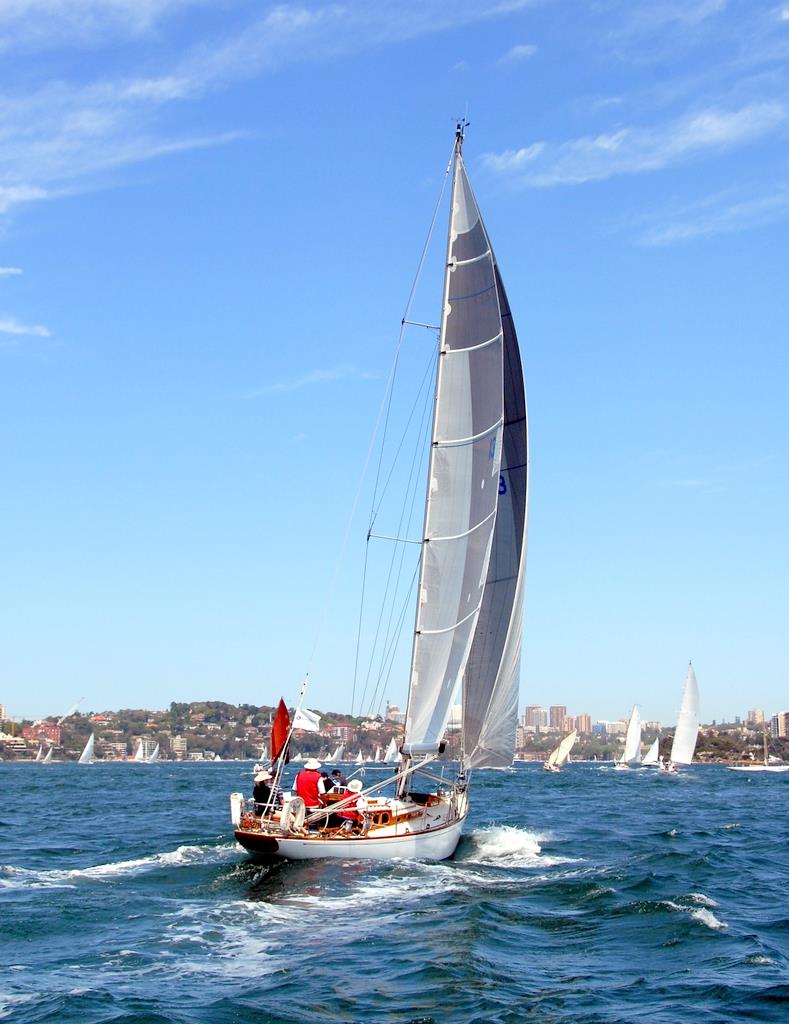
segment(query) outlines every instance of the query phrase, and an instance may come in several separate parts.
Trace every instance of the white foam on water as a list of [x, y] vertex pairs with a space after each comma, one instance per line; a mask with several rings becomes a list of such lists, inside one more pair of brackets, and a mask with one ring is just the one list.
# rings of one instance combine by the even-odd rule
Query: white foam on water
[[773, 966], [776, 962], [765, 955], [755, 954], [756, 955], [751, 955], [745, 958], [745, 963], [749, 965], [762, 966]]
[[[710, 929], [718, 931], [727, 929], [728, 925], [720, 920], [705, 906], [689, 906], [670, 900], [662, 900], [661, 905], [673, 911], [688, 914], [692, 918]], [[689, 894], [688, 899], [692, 900], [697, 904], [702, 900], [709, 900], [702, 894]], [[715, 902], [710, 900], [708, 905], [717, 906]]]
[[716, 918], [710, 910], [700, 908], [691, 910], [691, 917], [699, 921], [707, 927], [714, 930], [726, 930], [728, 925]]
[[722, 830], [731, 830], [741, 828], [740, 823], [735, 822], [733, 823], [723, 824], [725, 825], [721, 826]]
[[702, 893], [691, 892], [687, 898], [697, 904], [707, 908], [713, 908], [718, 906], [718, 902]]
[[106, 880], [128, 875], [134, 875], [159, 868], [195, 864], [221, 863], [237, 857], [238, 845], [233, 842], [217, 846], [180, 846], [176, 850], [150, 855], [146, 857], [97, 865], [79, 869], [59, 869], [39, 870], [19, 868], [9, 865], [0, 867], [0, 886], [7, 888], [44, 888], [49, 887], [74, 888], [73, 882], [81, 879], [96, 880]]
[[541, 843], [546, 841], [549, 837], [512, 826], [490, 826], [470, 834], [472, 849], [469, 855], [461, 856], [460, 863], [482, 864], [505, 867], [545, 867], [578, 862], [578, 858], [572, 858], [543, 854]]

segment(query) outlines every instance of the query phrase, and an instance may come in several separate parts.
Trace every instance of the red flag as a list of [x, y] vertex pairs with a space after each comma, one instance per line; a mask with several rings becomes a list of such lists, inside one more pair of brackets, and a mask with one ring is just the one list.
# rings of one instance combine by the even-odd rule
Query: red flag
[[[287, 707], [283, 699], [281, 699], [278, 706], [272, 723], [271, 738], [271, 759], [272, 763], [277, 760], [285, 747], [288, 737], [290, 726], [290, 721]], [[289, 760], [287, 751], [285, 751], [285, 763]]]

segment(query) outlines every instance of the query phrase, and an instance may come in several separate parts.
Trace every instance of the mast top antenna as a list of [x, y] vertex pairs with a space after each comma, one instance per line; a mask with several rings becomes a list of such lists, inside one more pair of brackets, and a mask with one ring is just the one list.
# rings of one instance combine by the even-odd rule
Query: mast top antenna
[[456, 125], [456, 129], [455, 142], [457, 151], [461, 152], [465, 134], [465, 130], [470, 124], [470, 123], [465, 116], [462, 118], [458, 118]]

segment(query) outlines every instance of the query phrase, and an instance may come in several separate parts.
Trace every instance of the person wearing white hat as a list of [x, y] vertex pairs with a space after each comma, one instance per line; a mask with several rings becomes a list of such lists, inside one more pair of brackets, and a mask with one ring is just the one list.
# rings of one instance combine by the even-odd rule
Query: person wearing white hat
[[264, 769], [255, 775], [254, 779], [255, 785], [253, 791], [253, 799], [255, 802], [255, 813], [262, 814], [267, 806], [271, 806], [281, 801], [281, 792], [278, 792], [279, 788], [272, 785], [272, 775], [270, 771]]
[[350, 831], [357, 825], [364, 824], [364, 812], [367, 807], [367, 800], [360, 795], [363, 789], [363, 783], [359, 778], [350, 780], [347, 785], [347, 794], [355, 798], [348, 803], [338, 811], [337, 815], [342, 821], [341, 826], [344, 831]]

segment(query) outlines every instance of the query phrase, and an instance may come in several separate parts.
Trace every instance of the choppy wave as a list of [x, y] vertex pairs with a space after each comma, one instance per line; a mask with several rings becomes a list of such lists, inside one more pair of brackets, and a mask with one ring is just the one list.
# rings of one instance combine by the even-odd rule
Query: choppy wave
[[[476, 775], [470, 822], [454, 859], [440, 863], [315, 861], [298, 864], [253, 860], [232, 841], [227, 818], [227, 792], [238, 787], [237, 764], [205, 771], [160, 766], [128, 786], [128, 771], [117, 772], [116, 789], [126, 788], [108, 829], [101, 797], [114, 768], [95, 773], [47, 774], [46, 785], [19, 771], [17, 797], [7, 784], [15, 773], [0, 765], [9, 799], [0, 880], [0, 1019], [18, 1024], [220, 1024], [241, 1018], [273, 1024], [334, 1024], [343, 1021], [515, 1024], [528, 1018], [558, 1024], [670, 1020], [672, 1024], [696, 1024], [698, 1019], [784, 1021], [789, 979], [789, 933], [784, 912], [789, 853], [779, 829], [764, 829], [765, 820], [782, 821], [789, 807], [787, 786], [745, 787], [728, 782], [737, 774], [715, 769], [688, 769], [680, 786], [663, 786], [623, 785], [620, 774], [577, 765], [557, 781], [530, 767]], [[30, 820], [24, 804], [34, 787], [60, 807], [58, 840]]]
[[73, 887], [81, 880], [111, 880], [127, 875], [134, 875], [166, 867], [194, 864], [222, 863], [238, 856], [239, 846], [234, 842], [216, 846], [181, 846], [172, 851], [153, 854], [145, 857], [71, 869], [32, 869], [0, 864], [0, 887], [11, 888], [52, 888]]

